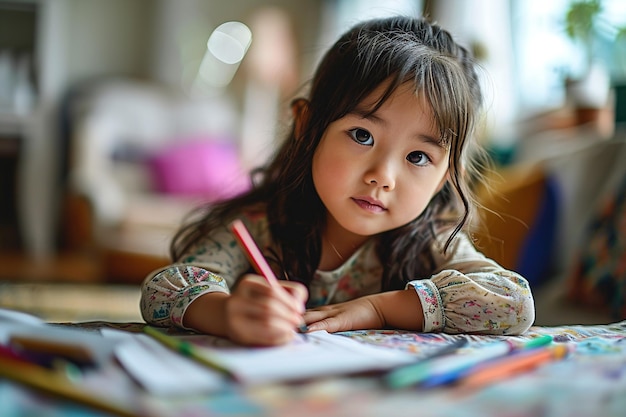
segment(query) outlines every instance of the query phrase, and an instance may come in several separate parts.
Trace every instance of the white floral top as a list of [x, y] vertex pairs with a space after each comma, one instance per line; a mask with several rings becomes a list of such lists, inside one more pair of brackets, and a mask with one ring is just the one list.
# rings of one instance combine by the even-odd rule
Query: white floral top
[[[438, 332], [457, 333], [478, 332], [486, 334], [521, 334], [534, 323], [534, 302], [527, 281], [516, 273], [505, 269], [476, 250], [465, 234], [458, 234], [444, 255], [442, 241], [432, 247], [437, 271], [430, 277], [418, 277], [407, 284], [407, 288], [413, 287], [422, 303], [424, 318], [424, 332]], [[147, 323], [160, 326], [175, 326], [183, 328], [183, 317], [188, 306], [200, 295], [214, 291], [228, 292], [238, 278], [250, 270], [250, 264], [227, 227], [214, 232], [192, 250], [181, 262], [153, 272], [143, 281], [140, 306], [142, 315]], [[334, 271], [316, 271], [309, 288], [308, 308], [337, 303], [380, 292], [381, 288], [382, 267], [375, 253], [375, 242], [372, 238], [362, 246], [342, 265]], [[276, 250], [271, 241], [266, 216], [248, 217], [241, 217], [266, 257]]]

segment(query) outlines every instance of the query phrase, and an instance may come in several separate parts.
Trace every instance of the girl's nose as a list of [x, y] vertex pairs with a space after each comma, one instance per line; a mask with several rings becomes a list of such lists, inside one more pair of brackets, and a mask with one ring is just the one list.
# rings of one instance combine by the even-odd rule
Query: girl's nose
[[371, 168], [367, 170], [364, 176], [364, 181], [369, 185], [373, 185], [387, 190], [391, 190], [395, 188], [395, 176], [393, 164], [386, 158], [375, 161], [372, 165]]

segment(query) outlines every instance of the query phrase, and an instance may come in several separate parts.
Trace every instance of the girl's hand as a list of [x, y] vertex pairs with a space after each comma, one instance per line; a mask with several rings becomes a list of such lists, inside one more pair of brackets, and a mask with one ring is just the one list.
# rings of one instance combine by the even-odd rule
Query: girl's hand
[[421, 330], [423, 326], [423, 313], [420, 301], [413, 289], [394, 291], [371, 295], [345, 302], [309, 310], [303, 315], [310, 331], [323, 330], [330, 332], [364, 329], [382, 329], [388, 327], [410, 330]]
[[376, 296], [369, 296], [333, 305], [329, 305], [306, 311], [304, 317], [310, 331], [325, 330], [332, 333], [333, 332], [358, 329], [380, 329], [385, 327], [385, 320], [381, 313], [378, 309], [373, 299]]
[[228, 298], [225, 305], [225, 317], [227, 325], [227, 335], [234, 342], [247, 345], [261, 345], [266, 346], [283, 344], [288, 342], [294, 338], [296, 329], [303, 321], [304, 304], [308, 296], [307, 288], [300, 283], [287, 281], [279, 281], [280, 287], [275, 288], [269, 285], [265, 279], [259, 275], [249, 274], [242, 277], [232, 293]]

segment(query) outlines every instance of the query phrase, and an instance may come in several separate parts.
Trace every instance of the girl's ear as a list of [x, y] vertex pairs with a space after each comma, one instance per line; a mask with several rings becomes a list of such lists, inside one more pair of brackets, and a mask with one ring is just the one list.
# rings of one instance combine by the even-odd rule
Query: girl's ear
[[301, 138], [305, 128], [308, 124], [310, 115], [309, 112], [309, 103], [306, 99], [302, 98], [297, 98], [292, 101], [291, 105], [292, 113], [294, 120], [294, 132], [296, 139]]

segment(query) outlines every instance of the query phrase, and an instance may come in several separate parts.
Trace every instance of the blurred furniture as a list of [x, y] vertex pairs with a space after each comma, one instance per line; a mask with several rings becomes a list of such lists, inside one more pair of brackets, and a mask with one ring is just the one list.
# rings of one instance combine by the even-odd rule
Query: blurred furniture
[[36, 36], [38, 29], [38, 15], [40, 7], [36, 2], [0, 2], [0, 67], [0, 201], [0, 252], [19, 250], [23, 246], [19, 201], [19, 180], [22, 175], [20, 163], [24, 158], [28, 145], [31, 116], [36, 99], [35, 85], [38, 81], [33, 63], [37, 47]]
[[[622, 289], [617, 297], [606, 298], [600, 303], [590, 283], [585, 293], [571, 291], [572, 284], [588, 278], [581, 277], [579, 271], [582, 254], [590, 251], [592, 227], [608, 204], [617, 198], [626, 177], [626, 137], [616, 137], [608, 140], [577, 142], [561, 142], [560, 152], [548, 152], [546, 157], [498, 169], [489, 175], [491, 187], [480, 187], [478, 191], [479, 199], [486, 209], [477, 223], [476, 235], [477, 245], [484, 253], [506, 267], [517, 271], [529, 279], [535, 297], [537, 312], [537, 324], [542, 325], [583, 323], [588, 324], [613, 322], [619, 314], [620, 306], [608, 305], [616, 302], [626, 306], [626, 295]], [[624, 285], [624, 276], [618, 272], [617, 265], [626, 262], [625, 254], [612, 247], [607, 252], [616, 266], [614, 270], [607, 270], [605, 284], [610, 280], [617, 291]]]
[[172, 93], [156, 85], [132, 80], [106, 80], [81, 86], [70, 93], [65, 106], [66, 132], [68, 139], [67, 188], [60, 234], [64, 245], [68, 250], [91, 252], [102, 265], [102, 279], [107, 282], [124, 283], [139, 283], [152, 270], [169, 263], [168, 248], [173, 235], [189, 212], [198, 205], [239, 192], [247, 187], [247, 177], [240, 167], [236, 135], [236, 117], [226, 98], [218, 100], [192, 100]]

